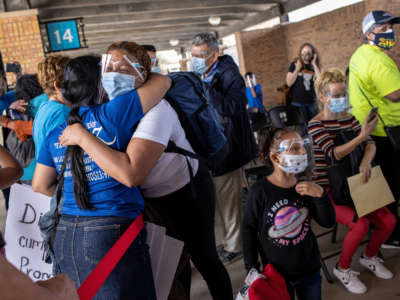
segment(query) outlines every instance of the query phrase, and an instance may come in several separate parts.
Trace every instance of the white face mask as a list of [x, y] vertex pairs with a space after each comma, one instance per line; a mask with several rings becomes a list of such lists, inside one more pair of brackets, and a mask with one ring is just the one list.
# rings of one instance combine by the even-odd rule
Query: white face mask
[[281, 169], [285, 172], [291, 174], [297, 174], [301, 173], [305, 171], [308, 165], [308, 158], [307, 154], [299, 155], [294, 155], [282, 153], [281, 156], [283, 159], [283, 164], [279, 163], [278, 165], [280, 169]]

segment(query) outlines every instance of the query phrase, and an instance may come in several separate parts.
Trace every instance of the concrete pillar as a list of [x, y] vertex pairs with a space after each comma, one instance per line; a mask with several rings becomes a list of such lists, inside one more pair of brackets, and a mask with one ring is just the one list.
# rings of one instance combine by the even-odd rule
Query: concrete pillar
[[244, 56], [242, 38], [242, 34], [241, 32], [236, 32], [235, 34], [236, 44], [238, 55], [240, 72], [243, 76], [246, 72], [245, 58]]

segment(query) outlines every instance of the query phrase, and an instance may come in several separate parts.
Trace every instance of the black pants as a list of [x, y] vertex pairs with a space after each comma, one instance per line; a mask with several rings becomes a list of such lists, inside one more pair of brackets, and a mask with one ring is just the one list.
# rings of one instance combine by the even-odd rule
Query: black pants
[[388, 138], [384, 137], [379, 137], [373, 136], [374, 142], [375, 140], [377, 150], [375, 160], [381, 167], [384, 176], [387, 181], [396, 201], [388, 206], [389, 210], [396, 216], [397, 224], [391, 238], [400, 239], [400, 221], [398, 213], [398, 208], [400, 196], [400, 151], [395, 151], [390, 142]]
[[158, 210], [163, 211], [164, 215], [168, 217], [168, 223], [173, 223], [172, 225], [177, 231], [181, 233], [184, 242], [191, 256], [192, 261], [205, 280], [212, 296], [216, 300], [224, 300], [233, 299], [233, 293], [230, 278], [223, 264], [219, 259], [216, 248], [214, 226], [215, 204], [215, 198], [213, 184], [207, 168], [200, 162], [199, 170], [193, 180], [193, 185], [189, 184], [174, 193], [158, 198], [146, 198], [146, 202], [151, 204], [152, 208]]

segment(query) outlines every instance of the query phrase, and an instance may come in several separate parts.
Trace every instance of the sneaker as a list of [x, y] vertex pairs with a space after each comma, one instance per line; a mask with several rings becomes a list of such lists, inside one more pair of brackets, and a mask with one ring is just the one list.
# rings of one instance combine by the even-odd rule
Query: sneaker
[[225, 250], [224, 249], [221, 253], [221, 254], [219, 257], [223, 264], [230, 264], [236, 261], [242, 257], [242, 253], [241, 252], [237, 253], [229, 252]]
[[388, 249], [400, 249], [400, 240], [394, 239], [393, 240], [389, 240], [383, 244], [382, 244], [381, 248]]
[[393, 273], [384, 266], [383, 261], [382, 259], [376, 256], [369, 258], [363, 255], [360, 258], [360, 263], [361, 265], [369, 270], [379, 278], [385, 279], [389, 279], [393, 278]]
[[350, 269], [343, 271], [338, 268], [338, 266], [336, 266], [332, 269], [334, 274], [349, 292], [356, 294], [362, 294], [366, 293], [367, 289], [367, 288], [364, 283], [360, 281], [358, 277], [361, 273], [354, 271]]

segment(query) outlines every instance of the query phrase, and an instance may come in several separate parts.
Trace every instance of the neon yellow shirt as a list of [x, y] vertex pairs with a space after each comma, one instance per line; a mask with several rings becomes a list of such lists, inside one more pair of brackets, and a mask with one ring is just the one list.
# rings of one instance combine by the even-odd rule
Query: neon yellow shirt
[[[349, 95], [350, 104], [353, 108], [352, 114], [356, 117], [361, 124], [365, 121], [366, 117], [370, 111], [371, 107], [365, 98], [366, 95], [374, 107], [378, 107], [378, 112], [387, 126], [393, 126], [400, 125], [400, 103], [395, 103], [386, 98], [386, 96], [400, 89], [400, 72], [394, 61], [378, 47], [374, 45], [364, 44], [358, 48], [351, 58], [349, 66], [350, 70], [348, 91]], [[371, 134], [377, 136], [386, 136], [381, 119], [379, 120], [376, 130]], [[365, 96], [361, 93], [360, 88], [364, 92]]]

